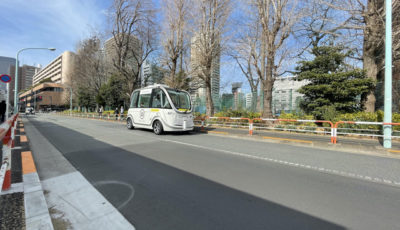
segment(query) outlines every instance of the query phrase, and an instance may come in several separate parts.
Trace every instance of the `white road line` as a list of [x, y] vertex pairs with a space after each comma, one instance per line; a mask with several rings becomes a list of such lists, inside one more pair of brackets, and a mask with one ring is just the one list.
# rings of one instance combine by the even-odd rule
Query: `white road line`
[[390, 180], [386, 179], [376, 178], [371, 178], [371, 177], [353, 173], [320, 167], [302, 164], [294, 162], [285, 161], [277, 159], [268, 158], [268, 157], [250, 155], [245, 153], [236, 152], [227, 150], [217, 149], [209, 147], [178, 141], [171, 140], [167, 139], [157, 138], [153, 138], [161, 141], [174, 143], [203, 149], [220, 152], [227, 154], [239, 156], [243, 157], [273, 162], [276, 163], [288, 166], [303, 168], [315, 171], [322, 172], [335, 175], [357, 179], [366, 180], [370, 182], [381, 183], [390, 185], [395, 186], [400, 186], [400, 182]]

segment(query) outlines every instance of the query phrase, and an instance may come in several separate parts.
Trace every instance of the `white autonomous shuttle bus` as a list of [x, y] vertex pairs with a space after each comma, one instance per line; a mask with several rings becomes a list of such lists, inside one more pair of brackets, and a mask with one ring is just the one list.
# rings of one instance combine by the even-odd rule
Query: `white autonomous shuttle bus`
[[170, 88], [167, 86], [157, 84], [133, 91], [131, 97], [131, 101], [127, 116], [127, 129], [140, 128], [153, 129], [154, 133], [158, 135], [162, 134], [165, 131], [190, 131], [194, 128], [190, 95], [185, 91]]

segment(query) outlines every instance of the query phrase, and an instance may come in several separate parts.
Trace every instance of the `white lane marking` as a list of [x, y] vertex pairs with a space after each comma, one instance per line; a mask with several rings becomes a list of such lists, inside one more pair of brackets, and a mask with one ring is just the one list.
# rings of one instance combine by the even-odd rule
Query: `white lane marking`
[[226, 150], [218, 149], [213, 148], [189, 143], [159, 138], [154, 138], [161, 141], [174, 143], [203, 149], [220, 152], [227, 154], [239, 156], [249, 158], [273, 162], [284, 165], [289, 166], [303, 168], [315, 171], [324, 172], [330, 174], [357, 179], [366, 180], [370, 182], [382, 183], [394, 186], [400, 186], [400, 182], [390, 180], [386, 179], [376, 178], [372, 178], [368, 176], [361, 175], [343, 171], [341, 171], [308, 165], [292, 162], [269, 158], [267, 157], [251, 155], [243, 153]]

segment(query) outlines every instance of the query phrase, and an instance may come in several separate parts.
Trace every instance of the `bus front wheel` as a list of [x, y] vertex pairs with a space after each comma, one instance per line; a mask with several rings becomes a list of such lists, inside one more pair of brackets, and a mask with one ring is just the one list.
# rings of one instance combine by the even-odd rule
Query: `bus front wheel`
[[156, 135], [161, 135], [163, 132], [163, 127], [160, 121], [156, 120], [153, 125], [153, 130]]
[[134, 128], [131, 118], [128, 118], [127, 121], [127, 128], [129, 129], [133, 129]]

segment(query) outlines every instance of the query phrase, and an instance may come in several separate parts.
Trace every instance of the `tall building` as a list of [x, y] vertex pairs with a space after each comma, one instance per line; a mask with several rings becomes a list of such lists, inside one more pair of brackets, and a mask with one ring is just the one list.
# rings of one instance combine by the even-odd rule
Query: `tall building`
[[166, 71], [159, 67], [155, 64], [150, 62], [150, 61], [147, 60], [143, 63], [142, 68], [142, 76], [141, 83], [142, 87], [143, 87], [154, 84], [158, 84], [162, 83], [164, 76], [164, 75]]
[[52, 61], [48, 65], [38, 72], [33, 76], [33, 85], [37, 84], [41, 81], [45, 79], [50, 79], [52, 83], [69, 84], [70, 81], [73, 74], [75, 62], [75, 53], [70, 51], [66, 51]]
[[[130, 35], [128, 45], [123, 45], [123, 47], [128, 50], [124, 50], [123, 50], [122, 54], [126, 51], [126, 55], [125, 59], [127, 60], [121, 60], [126, 62], [134, 68], [136, 67], [137, 68], [137, 58], [142, 56], [142, 53], [140, 41], [136, 36], [132, 35]], [[106, 56], [106, 60], [113, 66], [114, 63], [118, 63], [118, 57], [119, 59], [118, 50], [118, 46], [116, 38], [114, 36], [106, 40], [104, 44], [104, 48]], [[121, 38], [122, 34], [119, 34], [117, 38], [117, 39]], [[136, 69], [135, 69], [136, 72], [138, 70]], [[127, 39], [128, 37], [124, 38]]]
[[245, 105], [246, 109], [250, 109], [252, 104], [252, 93], [247, 93], [245, 96]]
[[243, 83], [241, 82], [235, 82], [233, 83], [232, 84], [232, 93], [234, 96], [234, 101], [233, 110], [240, 110], [244, 108], [245, 106], [245, 100], [244, 95], [241, 91], [241, 88]]
[[[201, 48], [201, 44], [199, 35], [195, 35], [191, 41], [191, 68], [193, 72], [192, 74], [193, 84], [197, 86], [197, 89], [191, 92], [193, 100], [196, 100], [196, 98], [206, 97], [206, 89], [204, 84], [204, 80], [198, 77], [198, 76], [202, 74], [202, 69], [204, 68], [201, 63], [201, 54], [202, 56]], [[218, 109], [220, 106], [220, 99], [219, 95], [220, 91], [220, 50], [218, 50], [218, 55], [214, 59], [211, 64], [211, 90], [214, 106]]]
[[299, 104], [302, 99], [303, 95], [298, 92], [298, 90], [309, 82], [305, 80], [301, 81], [296, 81], [294, 77], [282, 77], [275, 80], [272, 95], [272, 109], [273, 113], [278, 114], [282, 111], [289, 112], [295, 111], [299, 109]]
[[[20, 92], [32, 86], [33, 77], [36, 73], [40, 71], [40, 68], [34, 66], [24, 65], [21, 67], [19, 67], [18, 72], [18, 92]], [[15, 65], [11, 65], [10, 68], [9, 72], [11, 77], [12, 77], [12, 81], [8, 84], [10, 84], [10, 91], [9, 93], [10, 101], [13, 105], [14, 101], [14, 97], [15, 79]]]
[[223, 111], [232, 110], [234, 106], [234, 95], [232, 94], [227, 93], [223, 93], [221, 99], [221, 110]]
[[[10, 74], [9, 69], [10, 71], [10, 66], [15, 66], [16, 60], [15, 58], [0, 56], [0, 75], [5, 74]], [[6, 98], [6, 88], [7, 84], [6, 83], [0, 82], [0, 101], [5, 100]], [[10, 84], [9, 82], [8, 84]]]

